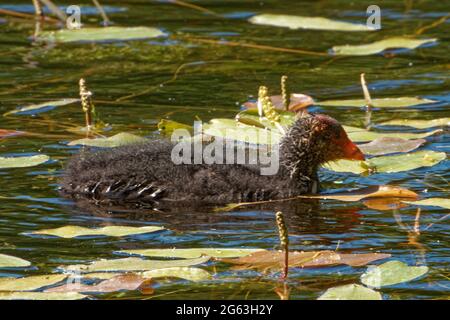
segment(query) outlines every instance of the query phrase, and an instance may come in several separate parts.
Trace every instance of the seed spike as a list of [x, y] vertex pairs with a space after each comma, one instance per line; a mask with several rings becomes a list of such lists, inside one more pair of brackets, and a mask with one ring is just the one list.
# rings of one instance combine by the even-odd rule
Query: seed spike
[[280, 245], [284, 252], [284, 267], [282, 277], [282, 279], [286, 279], [288, 275], [289, 261], [289, 242], [288, 231], [285, 222], [283, 214], [280, 210], [279, 212], [276, 213], [276, 221], [278, 228], [280, 241]]
[[287, 91], [287, 81], [288, 77], [285, 75], [284, 74], [281, 78], [281, 92], [284, 108], [287, 112], [289, 109], [290, 99], [289, 95]]
[[92, 92], [87, 89], [86, 83], [85, 79], [81, 78], [79, 81], [80, 93], [81, 102], [83, 111], [85, 114], [86, 125], [88, 132], [93, 126], [93, 115], [95, 111], [95, 108], [91, 98], [92, 96]]

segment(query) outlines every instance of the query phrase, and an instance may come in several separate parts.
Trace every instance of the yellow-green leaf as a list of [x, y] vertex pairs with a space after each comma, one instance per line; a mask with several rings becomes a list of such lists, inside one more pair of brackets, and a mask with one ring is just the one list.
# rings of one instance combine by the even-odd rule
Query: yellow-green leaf
[[422, 276], [428, 272], [428, 266], [410, 266], [400, 261], [389, 261], [378, 266], [373, 266], [369, 267], [367, 271], [361, 276], [361, 282], [367, 286], [377, 288], [393, 285], [410, 281]]
[[49, 108], [53, 109], [53, 108], [57, 107], [71, 104], [79, 101], [81, 100], [77, 99], [67, 98], [68, 99], [63, 99], [55, 101], [51, 101], [38, 104], [34, 104], [26, 106], [21, 107], [17, 109], [12, 110], [5, 113], [4, 116], [7, 116], [13, 114], [36, 114], [48, 109]]
[[411, 127], [419, 129], [423, 129], [427, 128], [438, 127], [450, 126], [450, 118], [438, 118], [440, 119], [426, 120], [417, 120], [401, 119], [397, 119], [384, 122], [383, 122], [378, 125], [406, 126]]
[[72, 146], [75, 145], [84, 145], [89, 146], [110, 148], [125, 145], [131, 144], [142, 143], [149, 141], [148, 139], [138, 136], [129, 133], [123, 132], [107, 138], [97, 138], [93, 139], [87, 138], [80, 139], [69, 142], [68, 145]]
[[248, 255], [257, 251], [265, 250], [263, 249], [251, 249], [229, 248], [194, 248], [178, 249], [172, 248], [174, 249], [143, 249], [127, 250], [119, 251], [119, 253], [135, 254], [144, 256], [153, 257], [159, 257], [182, 258], [197, 258], [203, 256], [209, 256], [215, 258], [237, 257], [244, 256]]
[[415, 150], [427, 141], [423, 139], [410, 140], [406, 140], [401, 138], [391, 137], [382, 137], [376, 139], [369, 143], [363, 144], [358, 145], [359, 149], [366, 155], [383, 155], [392, 153], [409, 152]]
[[187, 280], [195, 282], [201, 281], [210, 280], [212, 277], [210, 273], [204, 270], [199, 268], [185, 267], [173, 267], [169, 268], [165, 268], [146, 271], [140, 274], [145, 278], [149, 278], [153, 279], [160, 278], [178, 278]]
[[46, 162], [50, 159], [50, 157], [46, 155], [33, 155], [35, 156], [31, 156], [9, 157], [0, 157], [0, 169], [7, 168], [30, 167], [39, 165]]
[[60, 228], [50, 229], [45, 229], [32, 232], [28, 233], [29, 234], [50, 235], [65, 238], [72, 238], [82, 236], [88, 236], [103, 235], [107, 236], [120, 237], [129, 235], [138, 234], [149, 233], [164, 230], [164, 227], [152, 226], [137, 227], [121, 226], [108, 226], [100, 228], [87, 228], [76, 226], [65, 226]]
[[59, 282], [65, 279], [69, 275], [63, 274], [51, 274], [47, 275], [32, 276], [19, 278], [0, 278], [0, 291], [31, 291], [39, 289]]
[[421, 133], [414, 133], [392, 132], [379, 132], [371, 131], [361, 128], [354, 127], [348, 126], [343, 126], [349, 137], [352, 141], [357, 142], [363, 142], [375, 140], [375, 139], [384, 137], [399, 138], [405, 139], [407, 140], [424, 138], [438, 133], [443, 133], [440, 129], [429, 132]]
[[429, 199], [425, 199], [416, 201], [402, 201], [405, 203], [422, 206], [433, 206], [445, 208], [450, 210], [450, 199], [446, 198], [427, 198]]
[[274, 26], [280, 27], [284, 27], [292, 29], [308, 29], [321, 30], [344, 31], [373, 31], [374, 29], [365, 25], [333, 20], [321, 17], [293, 16], [295, 15], [267, 14], [262, 14], [251, 17], [248, 21], [254, 24]]
[[[438, 101], [415, 97], [399, 97], [397, 98], [388, 98], [372, 99], [372, 103], [373, 107], [380, 108], [401, 108], [419, 105], [424, 104], [430, 104]], [[329, 100], [318, 102], [316, 102], [317, 105], [324, 106], [351, 107], [362, 107], [366, 106], [366, 101], [363, 99], [351, 99], [349, 100]]]
[[387, 49], [399, 48], [414, 49], [422, 45], [428, 43], [435, 42], [438, 40], [434, 38], [428, 39], [417, 39], [402, 37], [393, 37], [377, 41], [369, 44], [359, 45], [350, 45], [334, 46], [332, 49], [333, 53], [339, 55], [369, 55], [379, 53]]
[[57, 293], [59, 292], [53, 293], [43, 292], [0, 292], [0, 300], [78, 300], [86, 298], [88, 296], [74, 292]]
[[159, 131], [166, 135], [168, 135], [172, 134], [174, 130], [183, 129], [189, 131], [191, 134], [193, 131], [193, 127], [190, 125], [188, 125], [174, 121], [165, 119], [161, 119], [157, 126]]
[[439, 152], [426, 150], [411, 153], [389, 156], [375, 157], [365, 161], [340, 160], [327, 163], [323, 167], [336, 172], [350, 172], [360, 174], [368, 172], [389, 173], [413, 170], [422, 167], [428, 167], [433, 166], [446, 159], [446, 154], [443, 152]]
[[94, 28], [68, 29], [61, 29], [57, 31], [47, 31], [40, 34], [39, 39], [43, 41], [68, 43], [66, 42], [84, 42], [107, 41], [119, 41], [154, 38], [167, 35], [158, 29], [150, 27], [127, 27], [113, 26], [111, 27]]
[[16, 257], [4, 254], [0, 254], [0, 268], [10, 268], [23, 267], [27, 267], [31, 265], [29, 261]]
[[194, 259], [168, 260], [146, 260], [138, 258], [129, 258], [105, 260], [99, 260], [85, 265], [81, 264], [77, 265], [59, 266], [62, 270], [85, 273], [95, 272], [136, 271], [144, 271], [174, 267], [183, 267], [197, 265], [207, 262], [211, 257], [201, 257]]
[[347, 285], [339, 286], [327, 289], [326, 292], [319, 297], [318, 300], [382, 300], [382, 297], [380, 293], [371, 289], [365, 287], [358, 284], [349, 284]]

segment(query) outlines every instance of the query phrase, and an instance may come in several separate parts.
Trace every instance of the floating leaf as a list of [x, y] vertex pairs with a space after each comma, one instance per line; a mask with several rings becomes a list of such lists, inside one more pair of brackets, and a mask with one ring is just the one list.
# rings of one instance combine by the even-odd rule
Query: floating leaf
[[397, 210], [404, 207], [408, 206], [405, 204], [397, 198], [374, 198], [372, 199], [367, 199], [363, 201], [363, 204], [367, 207], [371, 209], [383, 211], [387, 210], [388, 211]]
[[379, 53], [387, 49], [399, 48], [414, 49], [424, 44], [437, 41], [437, 39], [417, 39], [402, 37], [394, 37], [376, 41], [370, 44], [360, 45], [352, 45], [334, 46], [332, 49], [333, 53], [339, 55], [369, 55]]
[[358, 284], [349, 284], [347, 285], [339, 286], [327, 289], [326, 292], [319, 297], [318, 300], [382, 300], [382, 297], [380, 293], [371, 289], [365, 287]]
[[33, 155], [35, 156], [31, 156], [9, 157], [0, 157], [0, 169], [8, 168], [29, 167], [35, 166], [46, 162], [50, 159], [50, 157], [46, 155]]
[[245, 142], [253, 144], [269, 144], [278, 143], [282, 136], [279, 131], [262, 129], [254, 126], [246, 125], [230, 119], [213, 119], [207, 124], [203, 125], [203, 133], [211, 136], [223, 138], [229, 140], [233, 140]]
[[[309, 95], [301, 94], [294, 93], [290, 95], [288, 110], [293, 112], [297, 112], [302, 110], [307, 107], [314, 104], [314, 100]], [[283, 99], [281, 95], [277, 95], [273, 96], [269, 96], [272, 103], [277, 110], [285, 110], [285, 107], [283, 103]], [[252, 101], [247, 102], [242, 105], [247, 109], [257, 109], [257, 103]]]
[[[390, 254], [373, 253], [365, 254], [341, 254], [334, 251], [327, 251], [319, 251], [301, 252], [297, 251], [289, 252], [289, 267], [319, 267], [339, 265], [362, 266], [374, 261], [390, 257]], [[275, 270], [279, 270], [284, 264], [285, 255], [283, 251], [260, 251], [243, 257], [235, 258], [223, 258], [219, 260], [223, 262], [237, 265], [236, 269], [240, 269]]]
[[389, 261], [378, 266], [370, 266], [366, 272], [361, 276], [361, 282], [366, 285], [370, 287], [374, 287], [378, 288], [397, 284], [410, 281], [417, 278], [422, 276], [428, 272], [428, 266], [410, 266], [400, 261]]
[[153, 257], [159, 257], [182, 258], [197, 258], [203, 256], [209, 256], [214, 258], [218, 258], [235, 257], [245, 256], [258, 251], [265, 250], [263, 249], [250, 249], [228, 248], [200, 248], [178, 249], [175, 248], [171, 249], [145, 249], [127, 250], [119, 251], [119, 253], [136, 254], [144, 256]]
[[199, 268], [185, 267], [172, 267], [170, 268], [166, 268], [147, 271], [141, 273], [144, 278], [149, 278], [153, 279], [160, 278], [179, 278], [195, 282], [210, 280], [212, 277], [210, 273], [204, 270]]
[[416, 120], [402, 119], [392, 120], [380, 123], [380, 125], [405, 126], [412, 127], [414, 128], [421, 129], [423, 129], [435, 127], [439, 127], [450, 126], [450, 118], [438, 118], [440, 119], [426, 120]]
[[123, 132], [107, 138], [98, 138], [94, 139], [86, 138], [75, 140], [68, 143], [68, 145], [72, 146], [77, 145], [82, 145], [98, 147], [111, 148], [131, 144], [141, 143], [149, 141], [148, 139], [138, 136], [129, 133]]
[[27, 267], [31, 265], [29, 261], [16, 257], [4, 254], [0, 254], [0, 268], [10, 268], [23, 267]]
[[32, 232], [28, 233], [29, 234], [50, 235], [65, 238], [72, 238], [82, 236], [87, 236], [102, 235], [107, 236], [120, 237], [129, 235], [138, 234], [149, 233], [164, 230], [164, 227], [150, 226], [140, 227], [118, 226], [108, 226], [100, 228], [87, 228], [76, 226], [65, 226], [60, 228], [50, 229], [45, 229]]
[[427, 198], [429, 199], [425, 199], [416, 201], [402, 201], [405, 203], [422, 206], [432, 206], [441, 207], [443, 208], [450, 209], [450, 199], [446, 198]]
[[121, 41], [153, 38], [167, 35], [158, 29], [149, 27], [123, 27], [115, 26], [113, 27], [94, 28], [68, 29], [63, 29], [55, 31], [42, 32], [39, 38], [40, 40], [52, 42], [60, 42], [64, 43], [71, 42], [84, 42], [107, 41]]
[[439, 129], [434, 131], [422, 133], [412, 133], [390, 132], [377, 132], [366, 130], [366, 129], [349, 126], [343, 126], [349, 137], [352, 141], [357, 142], [361, 142], [372, 141], [378, 138], [386, 137], [395, 138], [400, 138], [409, 140], [412, 139], [419, 139], [427, 137], [438, 133], [442, 133], [442, 130]]
[[[438, 101], [415, 97], [399, 97], [397, 98], [388, 98], [372, 99], [372, 103], [373, 107], [380, 108], [401, 108], [419, 105], [424, 104], [430, 104]], [[317, 105], [324, 106], [351, 107], [364, 107], [368, 103], [363, 99], [352, 99], [350, 100], [331, 100], [316, 102]]]
[[0, 278], [0, 291], [31, 291], [39, 289], [59, 282], [67, 278], [67, 274], [51, 274], [49, 275], [45, 275], [33, 276], [18, 278]]
[[138, 258], [129, 258], [105, 260], [98, 260], [86, 265], [82, 264], [78, 265], [60, 266], [61, 269], [68, 271], [78, 271], [82, 273], [99, 272], [129, 271], [145, 271], [165, 268], [174, 267], [183, 267], [197, 265], [207, 262], [211, 257], [201, 257], [194, 259], [170, 260], [146, 260]]
[[131, 273], [126, 274], [118, 275], [94, 285], [87, 285], [79, 283], [68, 283], [61, 286], [56, 287], [45, 290], [45, 292], [69, 292], [92, 293], [107, 293], [120, 291], [125, 290], [131, 291], [133, 290], [137, 290], [147, 279], [139, 275]]
[[[269, 120], [265, 117], [259, 117], [257, 109], [250, 109], [241, 112], [236, 115], [236, 120], [241, 123], [251, 126], [256, 126], [260, 128], [268, 128], [272, 130], [276, 130], [276, 132], [279, 132], [277, 127]], [[280, 124], [284, 127], [289, 127], [294, 123], [295, 119], [295, 113], [288, 111], [279, 111], [277, 112], [280, 117]]]
[[36, 292], [0, 292], [0, 300], [78, 300], [86, 298], [87, 296], [77, 293], [72, 292], [68, 293], [58, 293]]
[[350, 172], [358, 174], [367, 173], [370, 171], [380, 173], [392, 173], [412, 170], [423, 167], [428, 167], [433, 166], [446, 159], [446, 153], [426, 150], [411, 153], [389, 156], [384, 156], [372, 158], [365, 161], [340, 160], [327, 163], [323, 167], [336, 172]]
[[37, 114], [41, 112], [47, 111], [48, 109], [52, 109], [56, 107], [67, 105], [80, 101], [79, 99], [67, 98], [65, 99], [64, 99], [53, 101], [46, 102], [38, 104], [34, 104], [26, 106], [21, 107], [17, 109], [7, 112], [3, 115], [5, 116], [13, 114], [26, 114], [30, 115]]
[[175, 121], [163, 119], [161, 119], [157, 126], [159, 131], [166, 135], [171, 135], [175, 130], [182, 129], [186, 130], [191, 133], [193, 132], [193, 127], [189, 125], [183, 124]]
[[289, 15], [267, 14], [260, 14], [250, 18], [249, 21], [254, 24], [284, 27], [292, 29], [308, 29], [321, 30], [344, 31], [373, 31], [374, 29], [362, 24], [355, 24], [347, 22], [331, 20], [323, 17], [310, 17]]
[[392, 153], [409, 152], [415, 150], [427, 141], [423, 139], [410, 140], [406, 140], [401, 138], [391, 137], [382, 137], [376, 139], [369, 143], [363, 144], [358, 145], [359, 149], [365, 154], [370, 155], [383, 155]]

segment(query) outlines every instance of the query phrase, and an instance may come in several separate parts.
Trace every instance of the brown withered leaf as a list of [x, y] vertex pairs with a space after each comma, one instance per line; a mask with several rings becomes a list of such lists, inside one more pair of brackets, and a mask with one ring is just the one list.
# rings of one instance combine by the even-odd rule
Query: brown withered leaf
[[[289, 111], [298, 112], [302, 111], [309, 106], [314, 104], [313, 98], [304, 94], [300, 94], [294, 93], [290, 95], [290, 101], [288, 109]], [[275, 95], [273, 96], [269, 96], [275, 108], [281, 110], [285, 110], [283, 103], [282, 95]], [[246, 109], [252, 109], [257, 108], [256, 102], [249, 101], [243, 104]]]
[[363, 204], [369, 208], [372, 209], [384, 211], [388, 210], [399, 209], [407, 206], [407, 205], [397, 198], [373, 198], [369, 199], [363, 200]]
[[358, 146], [364, 154], [373, 155], [383, 155], [393, 153], [405, 152], [409, 152], [416, 149], [425, 143], [427, 141], [424, 139], [408, 140], [400, 138], [392, 137], [382, 137], [374, 140], [368, 143], [358, 145]]
[[137, 274], [130, 273], [119, 275], [114, 277], [110, 279], [105, 280], [95, 285], [87, 285], [79, 283], [70, 283], [60, 286], [52, 288], [45, 290], [45, 292], [78, 292], [101, 293], [106, 293], [115, 292], [123, 290], [131, 290], [129, 291], [140, 289], [144, 282], [149, 280]]
[[[387, 258], [391, 256], [390, 254], [377, 253], [357, 254], [350, 254], [340, 253], [333, 251], [326, 250], [324, 251], [315, 251], [305, 252], [295, 251], [289, 252], [289, 267], [300, 267], [304, 268], [311, 267], [322, 267], [339, 265], [362, 266], [374, 261]], [[281, 269], [284, 263], [284, 253], [281, 251], [259, 251], [247, 256], [236, 258], [223, 258], [218, 260], [223, 262], [236, 265], [233, 269], [255, 269], [265, 271], [275, 269]]]

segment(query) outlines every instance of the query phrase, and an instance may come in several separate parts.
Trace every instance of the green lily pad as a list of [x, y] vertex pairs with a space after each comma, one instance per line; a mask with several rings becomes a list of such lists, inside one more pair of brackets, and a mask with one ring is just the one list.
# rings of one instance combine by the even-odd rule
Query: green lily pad
[[135, 271], [146, 271], [165, 268], [176, 267], [184, 267], [202, 264], [210, 260], [210, 257], [201, 257], [194, 259], [170, 260], [146, 260], [138, 258], [129, 258], [105, 260], [99, 260], [85, 265], [81, 264], [77, 265], [61, 266], [59, 267], [66, 271], [86, 273], [97, 272]]
[[427, 141], [423, 139], [410, 140], [406, 140], [401, 138], [391, 137], [382, 137], [376, 139], [369, 143], [363, 144], [358, 145], [359, 149], [366, 155], [383, 155], [392, 153], [409, 152], [415, 150]]
[[310, 17], [289, 15], [271, 14], [262, 14], [251, 17], [248, 21], [254, 24], [274, 26], [280, 27], [284, 27], [292, 29], [306, 29], [321, 30], [344, 31], [371, 31], [376, 30], [365, 25], [333, 20], [321, 17]]
[[[373, 107], [378, 108], [402, 108], [424, 104], [430, 104], [438, 101], [415, 97], [399, 97], [397, 98], [388, 98], [372, 99], [372, 103]], [[317, 105], [322, 106], [351, 107], [356, 107], [360, 108], [366, 106], [366, 101], [363, 99], [352, 99], [348, 100], [329, 100], [318, 102], [316, 102]]]
[[358, 56], [365, 55], [369, 55], [379, 53], [387, 49], [399, 48], [414, 49], [424, 44], [438, 41], [434, 38], [430, 39], [417, 39], [402, 37], [393, 37], [377, 41], [369, 44], [359, 45], [350, 45], [334, 46], [332, 49], [333, 53], [337, 55], [354, 55]]
[[23, 267], [27, 267], [31, 265], [29, 261], [16, 257], [4, 254], [0, 254], [0, 268], [10, 268]]
[[268, 130], [253, 126], [247, 125], [231, 119], [213, 119], [208, 123], [203, 126], [203, 133], [210, 136], [219, 137], [229, 140], [233, 140], [245, 142], [253, 144], [271, 144], [278, 143], [283, 135], [277, 130]]
[[72, 146], [77, 145], [83, 145], [97, 147], [111, 148], [125, 145], [139, 143], [143, 143], [149, 141], [148, 139], [138, 136], [129, 133], [123, 132], [107, 138], [98, 138], [94, 139], [86, 138], [75, 140], [68, 143], [68, 145]]
[[67, 29], [63, 29], [56, 31], [52, 31], [42, 32], [39, 38], [40, 40], [50, 42], [58, 42], [62, 43], [73, 42], [87, 42], [110, 41], [121, 41], [143, 39], [154, 38], [167, 35], [158, 29], [150, 27], [124, 27], [114, 26], [112, 27], [95, 28]]
[[64, 227], [52, 229], [45, 229], [32, 232], [27, 234], [40, 235], [50, 235], [65, 238], [73, 238], [81, 236], [89, 236], [102, 235], [106, 236], [119, 237], [136, 234], [141, 234], [154, 232], [164, 230], [166, 229], [164, 227], [150, 226], [140, 227], [118, 226], [108, 226], [100, 228], [87, 228], [76, 226], [64, 226]]
[[408, 140], [424, 138], [438, 133], [443, 133], [440, 129], [429, 132], [421, 133], [414, 133], [392, 132], [378, 132], [366, 130], [362, 128], [353, 127], [349, 126], [343, 126], [349, 137], [353, 142], [361, 142], [372, 141], [378, 138], [386, 137], [395, 138], [400, 138]]
[[326, 292], [319, 297], [318, 300], [382, 300], [382, 297], [380, 293], [371, 289], [365, 287], [358, 284], [351, 284], [347, 285], [339, 286], [327, 289]]
[[441, 127], [450, 126], [450, 118], [438, 118], [440, 119], [426, 120], [416, 120], [402, 119], [392, 120], [380, 123], [380, 125], [405, 126], [412, 127], [414, 127], [412, 128], [423, 129], [435, 127]]
[[9, 168], [29, 167], [36, 166], [43, 163], [47, 162], [50, 158], [49, 156], [45, 155], [33, 155], [35, 156], [31, 156], [9, 157], [0, 157], [0, 169]]
[[140, 274], [145, 278], [149, 278], [153, 279], [160, 278], [178, 278], [188, 280], [194, 282], [210, 280], [212, 277], [210, 273], [204, 270], [199, 268], [185, 267], [172, 267], [170, 268], [165, 268], [146, 271]]
[[400, 261], [390, 261], [377, 266], [373, 266], [368, 269], [361, 277], [361, 282], [366, 285], [370, 287], [374, 287], [379, 288], [381, 287], [393, 285], [410, 281], [422, 276], [428, 272], [428, 266], [410, 266]]
[[51, 274], [47, 275], [32, 276], [19, 278], [0, 278], [0, 291], [33, 291], [59, 282], [65, 279], [69, 275], [63, 274]]
[[197, 258], [203, 256], [209, 256], [215, 258], [220, 258], [239, 257], [248, 255], [257, 251], [261, 251], [265, 249], [255, 249], [221, 248], [200, 248], [178, 249], [172, 248], [174, 249], [145, 249], [127, 250], [119, 251], [119, 253], [136, 254], [144, 256], [155, 257], [185, 258]]
[[[236, 120], [241, 123], [251, 126], [256, 126], [262, 128], [269, 128], [273, 130], [278, 130], [276, 126], [269, 120], [265, 117], [259, 117], [257, 109], [249, 109], [236, 114]], [[292, 125], [295, 121], [295, 113], [288, 111], [284, 111], [276, 110], [280, 117], [280, 124], [284, 127], [288, 127]]]
[[429, 199], [425, 199], [416, 201], [402, 201], [402, 202], [414, 205], [425, 206], [431, 206], [440, 207], [448, 209], [450, 209], [450, 199], [446, 198], [427, 198]]
[[74, 292], [57, 293], [39, 292], [0, 292], [0, 300], [78, 300], [86, 298], [88, 296]]
[[163, 119], [161, 119], [157, 126], [159, 131], [166, 135], [171, 135], [175, 130], [182, 129], [189, 131], [191, 134], [193, 131], [193, 127], [190, 125], [183, 124], [175, 121]]
[[422, 167], [428, 167], [433, 166], [446, 159], [446, 153], [426, 150], [410, 153], [391, 156], [387, 156], [375, 157], [365, 161], [340, 160], [327, 163], [322, 167], [337, 172], [350, 172], [358, 174], [367, 173], [371, 171], [379, 173], [392, 173], [413, 170]]
[[35, 114], [39, 113], [48, 108], [53, 108], [66, 105], [72, 104], [80, 101], [79, 99], [75, 99], [67, 98], [68, 99], [63, 99], [59, 100], [46, 102], [38, 104], [34, 104], [26, 106], [21, 107], [17, 109], [12, 110], [5, 113], [4, 116], [12, 115], [13, 114]]

